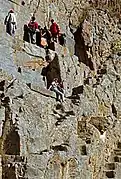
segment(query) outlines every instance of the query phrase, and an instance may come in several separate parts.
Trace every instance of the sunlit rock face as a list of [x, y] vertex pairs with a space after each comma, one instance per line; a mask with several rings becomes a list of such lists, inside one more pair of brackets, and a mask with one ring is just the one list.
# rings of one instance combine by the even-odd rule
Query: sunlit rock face
[[[21, 1], [17, 1], [0, 0], [0, 20], [1, 24], [0, 29], [0, 173], [1, 179], [17, 179], [21, 178], [26, 179], [102, 179], [113, 178], [120, 179], [121, 173], [120, 165], [121, 161], [121, 125], [120, 121], [121, 115], [121, 86], [120, 82], [121, 70], [120, 59], [121, 61], [120, 24], [118, 13], [119, 4], [115, 2], [110, 3], [107, 1], [103, 2], [70, 0], [62, 1], [58, 0], [52, 1], [44, 1], [35, 0], [25, 1], [25, 5]], [[45, 26], [50, 27], [50, 21], [52, 18], [59, 24], [61, 32], [66, 34], [66, 46], [62, 46], [57, 43], [54, 44], [54, 50], [50, 49], [51, 63], [46, 62], [46, 53], [45, 49], [23, 41], [23, 26], [29, 22], [30, 17], [34, 14], [38, 23], [43, 27]], [[17, 28], [15, 37], [12, 37], [5, 33], [4, 19], [8, 12], [13, 7], [17, 20]], [[63, 81], [65, 92], [65, 101], [62, 103], [56, 101], [56, 96], [54, 92], [47, 89], [55, 77]], [[115, 7], [117, 10], [114, 14]]]

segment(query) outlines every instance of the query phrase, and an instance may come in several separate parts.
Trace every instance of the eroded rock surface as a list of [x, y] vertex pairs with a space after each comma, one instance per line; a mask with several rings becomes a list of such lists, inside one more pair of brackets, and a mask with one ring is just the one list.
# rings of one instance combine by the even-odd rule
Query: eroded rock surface
[[[99, 179], [113, 178], [120, 179], [121, 173], [120, 164], [121, 166], [121, 124], [120, 120], [121, 116], [121, 85], [120, 81], [121, 71], [120, 62], [121, 58], [120, 27], [120, 22], [117, 16], [111, 16], [112, 9], [106, 7], [115, 7], [115, 2], [111, 4], [107, 1], [102, 4], [95, 4], [94, 1], [80, 1], [76, 0], [56, 1], [41, 1], [37, 0], [25, 1], [25, 6], [21, 5], [21, 1], [14, 1], [0, 0], [0, 13], [1, 17], [0, 22], [1, 23], [0, 30], [0, 153], [1, 157], [0, 166], [0, 176], [4, 179]], [[55, 51], [50, 50], [51, 62], [47, 63], [45, 59], [47, 54], [44, 49], [22, 41], [22, 34], [23, 25], [29, 21], [31, 13], [35, 13], [37, 19], [42, 26], [49, 25], [49, 19], [54, 18], [59, 24], [62, 32], [66, 33], [66, 48], [55, 43]], [[14, 38], [5, 33], [3, 22], [6, 15], [10, 7], [13, 7], [17, 16], [18, 24], [17, 32]], [[65, 101], [62, 103], [56, 101], [55, 93], [47, 89], [55, 76], [64, 82], [66, 97]]]

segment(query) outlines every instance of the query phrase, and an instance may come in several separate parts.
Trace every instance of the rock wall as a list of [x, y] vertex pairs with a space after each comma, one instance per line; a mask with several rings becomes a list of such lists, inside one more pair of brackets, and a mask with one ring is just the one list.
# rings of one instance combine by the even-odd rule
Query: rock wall
[[[102, 179], [113, 178], [120, 179], [121, 173], [121, 130], [120, 132], [121, 124], [120, 120], [121, 110], [121, 89], [120, 80], [121, 69], [120, 65], [121, 55], [120, 51], [121, 47], [120, 40], [120, 21], [117, 16], [112, 16], [112, 9], [104, 9], [116, 4], [108, 4], [107, 0], [104, 4], [95, 4], [94, 1], [81, 1], [75, 0], [57, 1], [37, 0], [25, 1], [25, 6], [21, 5], [21, 1], [17, 1], [0, 0], [0, 13], [1, 17], [0, 38], [0, 155], [1, 157], [0, 172], [1, 179]], [[35, 13], [37, 19], [43, 27], [45, 25], [49, 26], [49, 19], [54, 18], [59, 24], [62, 32], [66, 32], [66, 48], [55, 43], [55, 51], [49, 50], [52, 60], [49, 64], [45, 61], [46, 53], [44, 49], [28, 43], [22, 40], [22, 34], [23, 25], [29, 21], [31, 13]], [[5, 33], [3, 22], [6, 14], [12, 6], [15, 10], [18, 22], [17, 32], [14, 38]], [[66, 99], [63, 103], [57, 102], [54, 92], [47, 90], [47, 88], [56, 76], [64, 82]]]

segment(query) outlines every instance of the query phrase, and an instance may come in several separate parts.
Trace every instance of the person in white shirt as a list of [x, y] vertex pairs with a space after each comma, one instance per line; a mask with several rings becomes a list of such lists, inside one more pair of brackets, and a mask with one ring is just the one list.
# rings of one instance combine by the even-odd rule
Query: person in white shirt
[[17, 23], [15, 13], [14, 15], [14, 10], [13, 9], [9, 9], [11, 10], [9, 11], [7, 16], [6, 16], [4, 24], [6, 25], [6, 31], [9, 35], [14, 36], [15, 35], [15, 31], [17, 27]]
[[61, 87], [60, 86], [57, 78], [55, 78], [52, 82], [49, 88], [49, 90], [51, 90], [55, 92], [56, 94], [56, 100], [58, 101], [62, 100], [63, 103], [64, 101], [64, 94], [63, 90], [60, 90]]

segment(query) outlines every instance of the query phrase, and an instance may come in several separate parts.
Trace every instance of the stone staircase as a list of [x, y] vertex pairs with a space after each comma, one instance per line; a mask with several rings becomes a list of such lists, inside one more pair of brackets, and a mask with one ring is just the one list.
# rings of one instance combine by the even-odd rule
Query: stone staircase
[[112, 179], [121, 179], [121, 142], [118, 142], [116, 150], [115, 148], [114, 150], [111, 157], [111, 161], [105, 164], [105, 169], [104, 171], [105, 179], [111, 178]]

